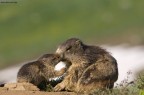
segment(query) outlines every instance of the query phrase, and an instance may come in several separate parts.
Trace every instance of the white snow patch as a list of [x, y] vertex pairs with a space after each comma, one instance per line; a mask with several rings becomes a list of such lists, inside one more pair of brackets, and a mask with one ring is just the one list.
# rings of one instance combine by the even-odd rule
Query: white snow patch
[[[143, 69], [144, 69], [144, 57], [143, 59], [144, 53], [144, 47], [140, 46], [131, 47], [125, 46], [118, 46], [112, 47], [106, 46], [105, 48], [110, 52], [111, 52], [114, 57], [116, 58], [118, 65], [119, 75], [118, 79], [116, 83], [120, 84], [118, 83], [120, 83], [128, 77], [128, 82], [133, 81], [135, 78], [135, 74], [139, 71]], [[129, 73], [131, 74], [128, 74]]]

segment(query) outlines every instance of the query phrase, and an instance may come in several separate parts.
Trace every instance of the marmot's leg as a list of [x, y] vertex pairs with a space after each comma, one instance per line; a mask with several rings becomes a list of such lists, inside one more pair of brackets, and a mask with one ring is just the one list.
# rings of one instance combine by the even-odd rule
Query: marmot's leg
[[117, 72], [117, 68], [116, 70], [115, 64], [112, 63], [108, 61], [101, 61], [99, 62], [98, 62], [89, 66], [83, 73], [81, 77], [78, 81], [77, 88], [76, 88], [78, 91], [79, 92], [89, 91], [88, 92], [91, 90], [98, 89], [108, 88], [112, 88], [114, 84], [114, 83], [117, 79], [118, 74]]
[[78, 79], [78, 76], [76, 70], [75, 70], [71, 71], [71, 72], [66, 74], [66, 76], [65, 76], [63, 81], [55, 86], [54, 89], [56, 91], [66, 90], [69, 91], [74, 91], [75, 90]]

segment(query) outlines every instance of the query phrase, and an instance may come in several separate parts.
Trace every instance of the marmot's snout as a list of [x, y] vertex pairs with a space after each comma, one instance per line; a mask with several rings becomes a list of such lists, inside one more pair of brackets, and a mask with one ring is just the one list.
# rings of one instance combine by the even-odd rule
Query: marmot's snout
[[60, 48], [59, 47], [56, 51], [56, 54], [60, 54], [62, 52]]

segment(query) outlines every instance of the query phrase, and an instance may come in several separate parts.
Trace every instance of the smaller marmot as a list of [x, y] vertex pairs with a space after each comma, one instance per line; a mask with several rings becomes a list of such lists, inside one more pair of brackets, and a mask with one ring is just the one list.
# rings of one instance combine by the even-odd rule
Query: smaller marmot
[[59, 77], [63, 75], [66, 71], [67, 67], [65, 67], [61, 69], [58, 71], [55, 70], [55, 66], [61, 61], [61, 59], [58, 55], [52, 54], [45, 54], [36, 61], [31, 62], [26, 64], [22, 66], [18, 72], [17, 77], [17, 81], [18, 83], [27, 82], [31, 83], [37, 86], [39, 86], [41, 82], [45, 82], [43, 83], [47, 82], [47, 83], [51, 81], [48, 81], [52, 78]]

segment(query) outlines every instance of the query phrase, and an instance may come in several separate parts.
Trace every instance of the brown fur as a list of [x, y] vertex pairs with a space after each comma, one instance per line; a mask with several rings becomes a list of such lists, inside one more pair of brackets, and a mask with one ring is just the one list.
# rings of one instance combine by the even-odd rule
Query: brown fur
[[17, 82], [21, 83], [22, 82], [27, 82], [32, 83], [37, 86], [37, 84], [38, 86], [41, 82], [46, 81], [48, 82], [50, 77], [51, 78], [57, 77], [63, 75], [64, 72], [65, 74], [66, 68], [64, 68], [59, 71], [55, 71], [54, 69], [55, 65], [62, 59], [57, 55], [51, 54], [45, 54], [36, 61], [31, 62], [26, 64], [22, 66], [18, 72], [17, 77]]
[[62, 82], [57, 85], [56, 84], [55, 91], [59, 91], [64, 89], [67, 90], [72, 91], [85, 93], [90, 92], [96, 89], [111, 88], [113, 87], [115, 81], [117, 80], [118, 76], [118, 72], [117, 63], [115, 59], [105, 50], [100, 47], [96, 46], [89, 46], [82, 43], [83, 42], [78, 39], [74, 38], [68, 40], [59, 46], [56, 52], [57, 53], [61, 55], [64, 58], [70, 61], [71, 61], [72, 65], [69, 68], [67, 72], [67, 74]]

